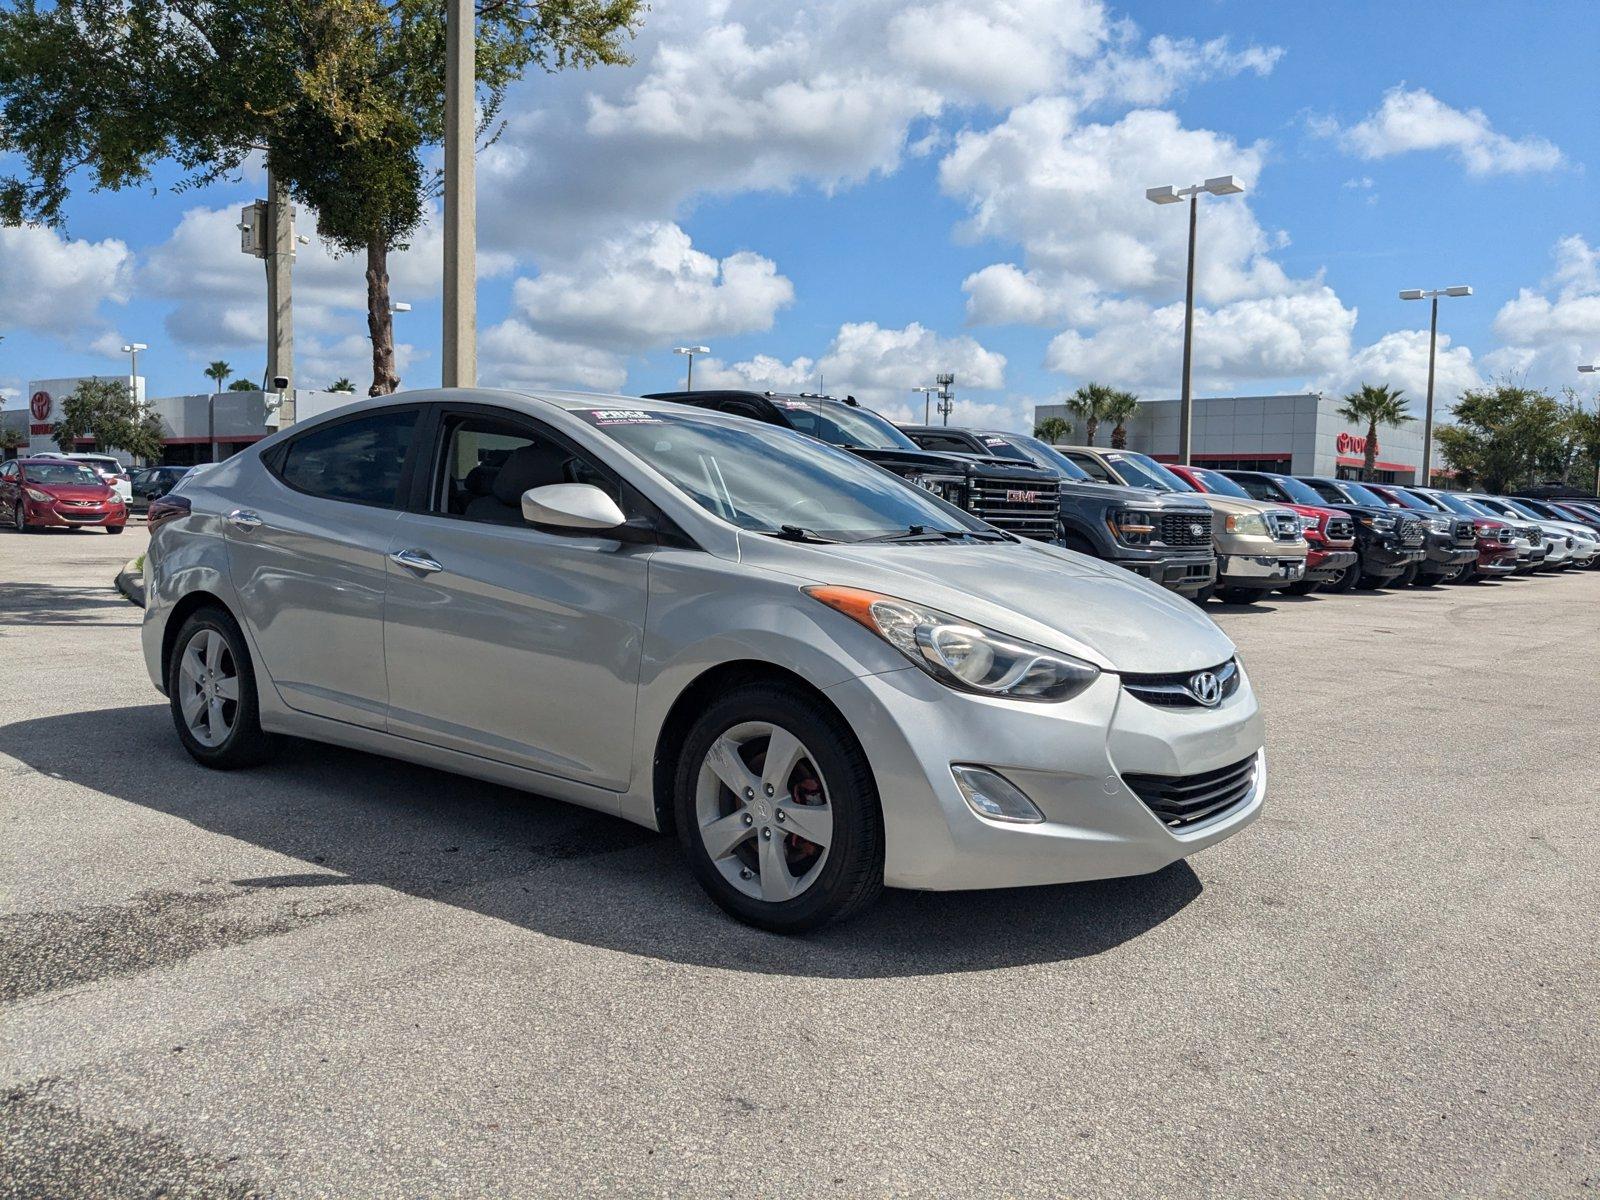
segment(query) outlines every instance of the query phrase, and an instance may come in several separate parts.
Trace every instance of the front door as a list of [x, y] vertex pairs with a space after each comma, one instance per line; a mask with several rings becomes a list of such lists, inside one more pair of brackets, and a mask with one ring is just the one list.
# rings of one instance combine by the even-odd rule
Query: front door
[[[244, 621], [256, 642], [264, 668], [284, 703], [299, 711], [381, 730], [387, 707], [383, 646], [383, 609], [389, 545], [398, 516], [405, 462], [422, 409], [415, 406], [376, 412], [313, 427], [266, 453], [268, 472], [256, 474], [255, 484], [229, 493], [225, 526], [231, 577], [240, 598]], [[203, 490], [207, 477], [203, 472], [194, 482]]]
[[519, 497], [528, 488], [563, 482], [592, 482], [608, 488], [631, 517], [638, 502], [614, 477], [540, 423], [506, 410], [474, 406], [444, 410], [426, 467], [430, 474], [421, 510], [402, 513], [393, 530], [388, 551], [417, 565], [391, 565], [385, 609], [385, 646], [390, 702], [389, 729], [393, 733], [611, 790], [629, 785], [651, 547], [598, 536], [570, 536], [539, 531], [523, 521]]

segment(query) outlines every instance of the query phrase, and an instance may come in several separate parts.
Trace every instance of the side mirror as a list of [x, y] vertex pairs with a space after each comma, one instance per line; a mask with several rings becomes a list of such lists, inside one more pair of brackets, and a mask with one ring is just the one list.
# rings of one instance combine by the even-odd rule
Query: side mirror
[[610, 495], [595, 485], [565, 483], [532, 488], [522, 493], [521, 506], [524, 519], [531, 524], [569, 531], [600, 532], [615, 530], [626, 523], [626, 516]]

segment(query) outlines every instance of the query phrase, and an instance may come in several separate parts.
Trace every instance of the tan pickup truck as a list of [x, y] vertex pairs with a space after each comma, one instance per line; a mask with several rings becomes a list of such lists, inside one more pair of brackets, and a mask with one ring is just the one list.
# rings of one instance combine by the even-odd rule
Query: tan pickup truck
[[1123, 486], [1195, 495], [1213, 510], [1213, 537], [1217, 561], [1217, 576], [1213, 587], [1195, 598], [1204, 600], [1212, 594], [1230, 603], [1251, 603], [1273, 590], [1298, 582], [1304, 577], [1309, 546], [1304, 536], [1300, 515], [1287, 508], [1269, 503], [1199, 492], [1148, 455], [1132, 451], [1076, 446], [1057, 448], [1097, 480]]

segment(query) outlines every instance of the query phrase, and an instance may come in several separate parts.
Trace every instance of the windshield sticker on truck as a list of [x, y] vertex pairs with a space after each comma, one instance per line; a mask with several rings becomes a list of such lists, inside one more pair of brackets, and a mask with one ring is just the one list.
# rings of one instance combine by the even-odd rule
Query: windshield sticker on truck
[[659, 423], [659, 415], [643, 410], [605, 409], [584, 410], [578, 414], [598, 426], [623, 425]]

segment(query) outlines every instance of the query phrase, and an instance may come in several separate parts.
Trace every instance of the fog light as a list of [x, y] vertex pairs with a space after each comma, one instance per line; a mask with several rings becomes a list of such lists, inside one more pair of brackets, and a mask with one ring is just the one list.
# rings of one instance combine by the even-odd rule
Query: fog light
[[1044, 816], [1022, 791], [999, 774], [986, 768], [968, 765], [952, 765], [951, 771], [969, 807], [980, 816], [995, 820], [1020, 823], [1038, 823], [1044, 821]]

